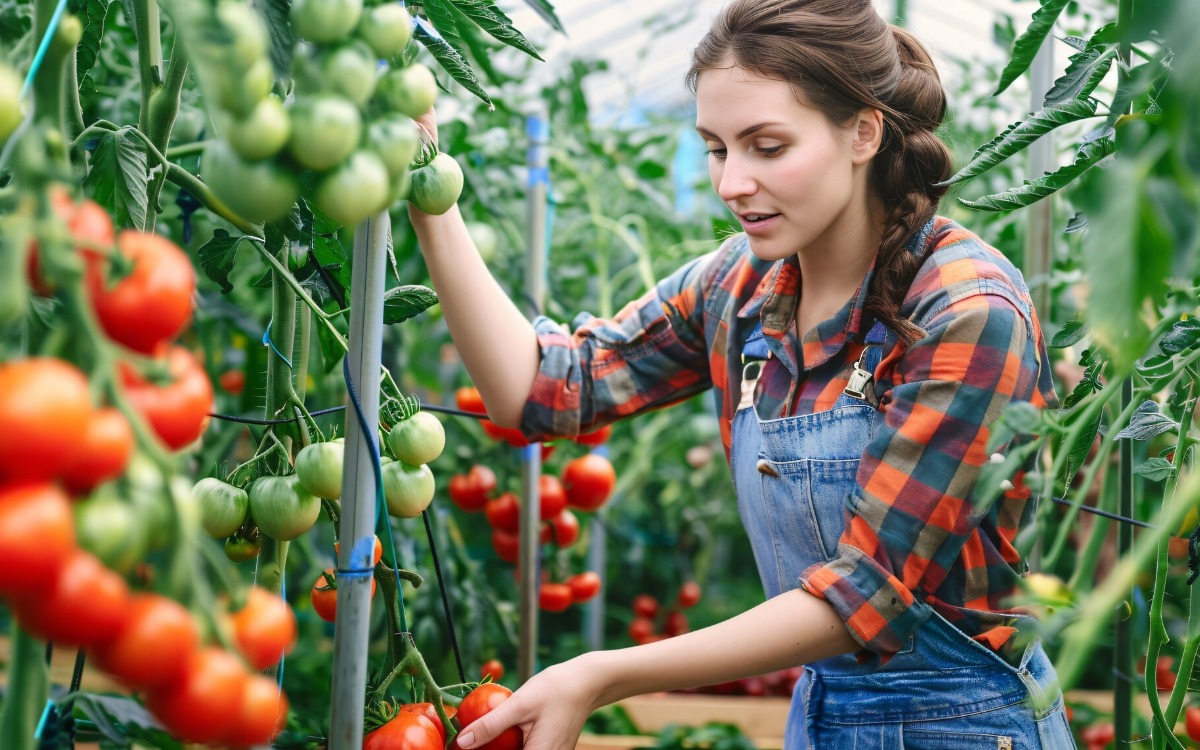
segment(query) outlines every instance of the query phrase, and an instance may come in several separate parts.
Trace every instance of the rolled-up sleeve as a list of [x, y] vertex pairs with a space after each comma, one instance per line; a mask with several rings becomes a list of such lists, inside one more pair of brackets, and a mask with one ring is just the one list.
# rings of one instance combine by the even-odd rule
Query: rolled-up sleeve
[[595, 430], [615, 420], [682, 401], [710, 387], [709, 359], [705, 342], [703, 312], [705, 290], [710, 267], [720, 250], [689, 262], [637, 300], [629, 303], [609, 321], [585, 314], [576, 317], [574, 333], [544, 316], [534, 321], [541, 357], [539, 369], [523, 414], [522, 432], [534, 439], [574, 436]]
[[972, 501], [973, 490], [987, 457], [988, 429], [1012, 400], [1034, 400], [1040, 364], [1039, 349], [1029, 322], [1005, 296], [981, 294], [956, 301], [925, 324], [926, 336], [900, 355], [889, 379], [892, 385], [881, 398], [883, 417], [861, 458], [855, 494], [846, 501], [845, 527], [835, 559], [806, 569], [800, 580], [804, 589], [832, 604], [864, 651], [859, 658], [882, 664], [903, 647], [910, 636], [933, 613], [928, 601], [956, 564], [965, 570], [966, 577], [988, 575], [987, 560], [964, 553], [964, 547], [989, 512]]

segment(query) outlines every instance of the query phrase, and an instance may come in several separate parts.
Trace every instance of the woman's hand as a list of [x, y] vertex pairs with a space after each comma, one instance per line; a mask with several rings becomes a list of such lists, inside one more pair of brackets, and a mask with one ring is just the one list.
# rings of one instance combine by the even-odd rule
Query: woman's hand
[[431, 107], [429, 111], [417, 118], [415, 121], [419, 131], [422, 141], [429, 143], [436, 148], [438, 145], [438, 137], [436, 111], [436, 107]]
[[594, 705], [599, 691], [594, 672], [585, 666], [586, 655], [548, 668], [534, 676], [510, 697], [493, 710], [463, 729], [457, 739], [458, 746], [467, 749], [480, 746], [495, 738], [506, 729], [513, 726], [519, 727], [524, 735], [523, 750], [568, 750], [575, 747], [587, 717], [598, 706]]

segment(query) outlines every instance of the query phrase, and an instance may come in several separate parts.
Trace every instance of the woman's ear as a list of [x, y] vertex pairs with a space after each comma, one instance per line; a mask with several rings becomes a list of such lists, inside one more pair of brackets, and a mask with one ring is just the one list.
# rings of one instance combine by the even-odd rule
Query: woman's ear
[[852, 145], [852, 160], [857, 165], [869, 163], [879, 151], [883, 137], [883, 113], [877, 109], [863, 109], [858, 115], [854, 125], [854, 129]]

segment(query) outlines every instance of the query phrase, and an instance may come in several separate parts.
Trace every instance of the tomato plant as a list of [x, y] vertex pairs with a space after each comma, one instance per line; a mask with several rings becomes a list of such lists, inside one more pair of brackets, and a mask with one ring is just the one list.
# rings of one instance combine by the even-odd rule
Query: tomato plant
[[297, 478], [301, 485], [307, 492], [320, 498], [336, 499], [340, 498], [343, 479], [344, 453], [344, 443], [326, 441], [312, 443], [302, 448], [296, 456], [294, 464]]
[[196, 283], [195, 274], [191, 261], [181, 249], [168, 239], [156, 234], [123, 230], [117, 237], [116, 244], [123, 261], [130, 267], [129, 272], [110, 284], [94, 265], [88, 275], [88, 284], [98, 321], [110, 338], [140, 353], [151, 354], [163, 342], [174, 338], [190, 320]]
[[297, 477], [293, 474], [286, 476], [263, 476], [251, 484], [248, 490], [250, 513], [261, 532], [272, 538], [283, 541], [294, 539], [309, 530], [316, 522], [321, 510], [320, 500], [303, 489]]
[[[457, 717], [464, 731], [474, 722], [497, 707], [511, 695], [512, 690], [493, 682], [481, 684], [465, 697], [458, 708]], [[481, 750], [519, 750], [523, 744], [521, 730], [516, 727], [510, 727], [490, 742], [477, 746]]]
[[251, 162], [244, 160], [224, 141], [216, 140], [207, 144], [201, 163], [201, 172], [213, 193], [237, 216], [253, 223], [277, 219], [287, 214], [300, 196], [300, 177], [289, 168], [273, 160]]
[[607, 500], [615, 487], [616, 479], [615, 471], [609, 459], [594, 453], [590, 453], [568, 463], [563, 469], [562, 480], [568, 502], [572, 507], [586, 511], [597, 511]]
[[20, 597], [13, 602], [14, 611], [19, 622], [28, 630], [46, 640], [70, 646], [88, 646], [103, 643], [116, 637], [129, 619], [129, 590], [124, 580], [106, 567], [92, 554], [76, 550], [64, 560], [55, 579], [46, 590]]
[[358, 23], [362, 13], [363, 5], [362, 0], [298, 0], [291, 5], [289, 17], [296, 33], [303, 38], [316, 42], [325, 43], [337, 42], [348, 36]]
[[0, 485], [0, 595], [37, 594], [52, 585], [65, 561], [75, 547], [75, 536], [71, 509], [67, 497], [57, 486], [47, 483], [31, 482], [25, 483], [10, 482]]
[[401, 5], [385, 4], [372, 7], [364, 11], [358, 30], [359, 35], [369, 44], [376, 57], [383, 59], [391, 58], [401, 52], [408, 45], [411, 38], [413, 23], [411, 18]]
[[267, 96], [258, 102], [247, 117], [228, 117], [220, 119], [222, 127], [222, 133], [236, 154], [247, 162], [255, 162], [270, 158], [283, 149], [289, 141], [291, 133], [291, 121], [282, 101], [275, 96]]
[[454, 158], [444, 153], [439, 153], [427, 164], [412, 171], [409, 199], [413, 206], [425, 213], [437, 215], [444, 214], [457, 202], [462, 190], [464, 179], [462, 169]]
[[274, 680], [259, 674], [247, 675], [243, 688], [241, 706], [232, 728], [222, 737], [223, 742], [236, 747], [246, 747], [266, 745], [285, 727], [288, 709], [288, 700]]
[[320, 171], [330, 169], [354, 152], [360, 141], [362, 126], [360, 113], [354, 104], [338, 96], [327, 94], [321, 94], [298, 98], [289, 110], [292, 124], [292, 129], [288, 147], [293, 158], [303, 166]]
[[243, 524], [249, 508], [249, 498], [246, 491], [215, 478], [207, 477], [200, 480], [192, 489], [192, 496], [198, 507], [201, 525], [210, 536], [223, 539], [235, 533]]
[[399, 460], [414, 465], [427, 464], [440, 456], [445, 446], [445, 432], [440, 420], [430, 412], [420, 411], [408, 418], [394, 425], [388, 434], [388, 446]]
[[313, 196], [315, 204], [328, 216], [343, 226], [352, 226], [385, 208], [391, 201], [391, 180], [384, 162], [374, 152], [366, 150], [356, 150], [342, 162], [321, 176]]
[[378, 84], [379, 94], [384, 104], [389, 110], [401, 113], [411, 118], [416, 119], [430, 110], [435, 102], [437, 91], [437, 83], [431, 71], [423, 65], [417, 63], [392, 69], [382, 76]]
[[261, 670], [278, 663], [283, 656], [291, 651], [297, 636], [295, 617], [290, 607], [281, 597], [253, 585], [249, 590], [244, 607], [232, 614], [235, 639], [240, 650], [254, 669]]
[[114, 638], [95, 645], [89, 649], [89, 656], [95, 664], [133, 690], [148, 690], [169, 686], [182, 678], [186, 660], [199, 644], [199, 630], [190, 612], [177, 602], [157, 594], [134, 594], [128, 602], [128, 619]]
[[92, 407], [87, 380], [77, 368], [61, 360], [35, 357], [0, 364], [0, 479], [26, 478], [33, 479], [50, 479], [61, 475], [75, 458], [68, 449], [87, 428], [92, 414]]
[[396, 461], [385, 465], [382, 472], [385, 497], [389, 514], [403, 518], [412, 518], [421, 514], [429, 505], [433, 498], [435, 490], [435, 481], [431, 470], [425, 465], [414, 466], [401, 461]]
[[110, 406], [93, 411], [75, 448], [75, 454], [63, 473], [62, 482], [72, 493], [81, 494], [108, 480], [113, 479], [124, 473], [134, 449], [134, 438], [133, 431], [128, 421], [120, 411]]
[[184, 662], [182, 679], [169, 689], [149, 691], [143, 695], [146, 707], [174, 736], [193, 742], [210, 743], [224, 738], [235, 730], [242, 715], [244, 695], [248, 675], [235, 656], [219, 648], [206, 647], [192, 652]]
[[437, 724], [422, 714], [401, 709], [390, 721], [368, 734], [364, 739], [363, 750], [441, 750], [444, 743], [443, 732], [439, 732]]
[[166, 352], [165, 362], [171, 382], [159, 385], [149, 380], [129, 365], [122, 363], [121, 370], [127, 398], [134, 409], [142, 414], [153, 430], [167, 447], [178, 450], [197, 440], [207, 427], [214, 404], [214, 394], [211, 382], [202, 367], [188, 350], [178, 346], [170, 346]]

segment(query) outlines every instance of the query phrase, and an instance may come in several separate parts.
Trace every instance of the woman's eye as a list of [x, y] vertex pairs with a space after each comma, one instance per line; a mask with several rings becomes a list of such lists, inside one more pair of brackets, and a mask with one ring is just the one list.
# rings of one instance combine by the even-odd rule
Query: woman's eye
[[726, 156], [726, 149], [722, 148], [712, 148], [707, 151], [708, 154], [718, 159], [724, 159]]
[[762, 154], [768, 157], [779, 156], [784, 150], [784, 145], [776, 145], [778, 146], [762, 147], [758, 147], [757, 150]]

